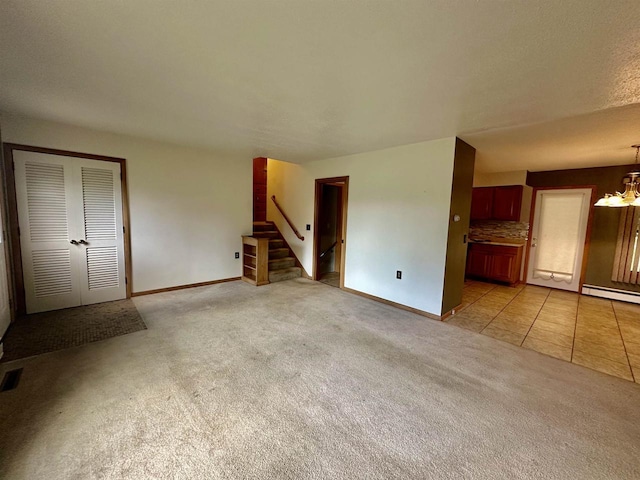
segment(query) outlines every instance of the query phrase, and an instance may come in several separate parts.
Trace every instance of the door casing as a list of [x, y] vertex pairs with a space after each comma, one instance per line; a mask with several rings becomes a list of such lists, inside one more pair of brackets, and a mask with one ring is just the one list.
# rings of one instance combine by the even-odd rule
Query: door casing
[[127, 180], [126, 159], [85, 153], [18, 144], [4, 143], [4, 163], [3, 167], [7, 197], [7, 215], [9, 230], [13, 290], [15, 294], [15, 302], [13, 302], [14, 316], [26, 313], [26, 303], [19, 230], [17, 201], [13, 158], [13, 154], [16, 150], [112, 162], [119, 163], [121, 173], [122, 213], [124, 229], [124, 250], [126, 293], [126, 298], [131, 298], [132, 289], [131, 258], [130, 223]]
[[313, 261], [312, 280], [319, 280], [319, 265], [318, 258], [320, 254], [319, 222], [322, 192], [322, 185], [327, 184], [333, 184], [342, 188], [342, 200], [339, 213], [341, 218], [338, 226], [340, 235], [336, 256], [339, 256], [340, 270], [340, 288], [344, 288], [345, 266], [347, 238], [347, 211], [348, 201], [349, 179], [348, 175], [343, 177], [335, 177], [320, 179], [316, 179], [315, 184], [314, 217], [313, 256]]
[[[4, 280], [6, 287], [6, 292], [0, 292], [0, 295], [4, 297], [6, 295], [7, 306], [9, 317], [9, 325], [4, 324], [5, 319], [0, 319], [0, 339], [2, 338], [15, 319], [15, 313], [13, 308], [15, 295], [13, 290], [11, 260], [9, 244], [9, 231], [7, 210], [5, 175], [0, 168], [0, 176], [2, 177], [0, 181], [0, 216], [1, 220], [0, 229], [0, 235], [2, 235], [2, 251], [0, 254], [3, 256], [2, 261], [4, 261], [4, 271], [0, 270], [0, 275], [4, 276], [0, 281], [1, 286]], [[4, 161], [4, 155], [0, 156]]]

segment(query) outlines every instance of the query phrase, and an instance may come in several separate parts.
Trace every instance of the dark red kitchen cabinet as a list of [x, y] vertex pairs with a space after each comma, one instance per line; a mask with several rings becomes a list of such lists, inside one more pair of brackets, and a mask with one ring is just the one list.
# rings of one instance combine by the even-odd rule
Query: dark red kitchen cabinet
[[486, 220], [492, 218], [492, 214], [494, 191], [494, 187], [479, 187], [477, 188], [473, 188], [472, 193], [471, 211], [470, 216], [471, 220]]

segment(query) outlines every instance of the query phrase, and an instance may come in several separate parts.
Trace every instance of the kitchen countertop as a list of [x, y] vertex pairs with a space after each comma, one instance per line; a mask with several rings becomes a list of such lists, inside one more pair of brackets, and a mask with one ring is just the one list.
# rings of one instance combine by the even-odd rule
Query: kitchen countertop
[[469, 240], [469, 243], [471, 243], [483, 245], [506, 246], [520, 248], [524, 247], [524, 244], [521, 244], [509, 242], [485, 241], [479, 241]]

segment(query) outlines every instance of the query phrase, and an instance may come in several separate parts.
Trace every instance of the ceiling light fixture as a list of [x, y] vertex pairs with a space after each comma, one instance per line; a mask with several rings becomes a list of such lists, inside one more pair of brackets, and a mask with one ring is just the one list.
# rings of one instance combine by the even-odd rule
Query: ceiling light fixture
[[628, 173], [625, 179], [625, 189], [624, 193], [617, 192], [614, 194], [607, 193], [595, 203], [595, 206], [615, 207], [640, 206], [640, 193], [638, 189], [640, 178], [640, 165], [638, 165], [638, 157], [640, 150], [640, 144], [637, 145], [632, 145], [632, 147], [636, 149], [635, 166], [637, 168], [633, 171]]

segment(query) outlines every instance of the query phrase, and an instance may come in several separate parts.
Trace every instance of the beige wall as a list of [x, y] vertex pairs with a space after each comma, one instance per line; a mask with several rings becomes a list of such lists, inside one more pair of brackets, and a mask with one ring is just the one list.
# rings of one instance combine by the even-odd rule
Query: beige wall
[[[441, 313], [455, 142], [455, 137], [298, 165], [270, 159], [268, 165], [268, 196], [275, 195], [298, 229], [303, 230], [307, 223], [313, 226], [315, 179], [349, 175], [349, 188], [345, 277], [346, 287], [438, 315]], [[313, 257], [313, 232], [303, 231], [305, 241], [298, 240], [269, 200], [268, 218], [275, 221], [307, 271], [312, 273]], [[404, 272], [401, 280], [396, 279], [396, 270]]]
[[204, 150], [82, 128], [70, 125], [2, 114], [1, 118], [3, 141], [36, 146], [126, 158], [127, 166], [131, 229], [133, 292], [162, 288], [241, 276], [241, 261], [234, 258], [234, 252], [241, 250], [240, 235], [252, 232], [252, 159], [231, 157]]
[[526, 185], [527, 170], [522, 170], [520, 171], [499, 172], [493, 173], [486, 173], [475, 171], [474, 174], [473, 186], [476, 187], [491, 186], [514, 185]]

